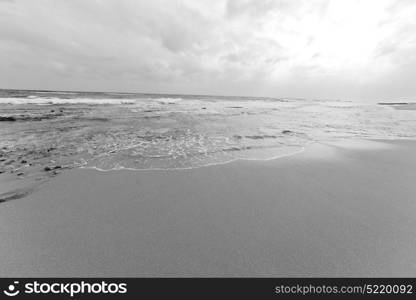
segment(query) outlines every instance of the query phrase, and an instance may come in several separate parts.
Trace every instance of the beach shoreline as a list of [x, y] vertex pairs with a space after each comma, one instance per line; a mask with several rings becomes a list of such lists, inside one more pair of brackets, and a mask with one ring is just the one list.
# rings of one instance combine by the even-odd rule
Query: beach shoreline
[[0, 248], [0, 276], [65, 276], [105, 276], [116, 277], [147, 276], [154, 277], [177, 276], [218, 277], [222, 276], [243, 277], [287, 276], [291, 277], [354, 276], [416, 276], [415, 194], [416, 160], [413, 154], [416, 149], [416, 140], [353, 140], [347, 143], [315, 143], [308, 145], [304, 152], [272, 160], [238, 160], [230, 163], [183, 170], [113, 171], [103, 172], [87, 169], [68, 170], [44, 183], [29, 196], [0, 204], [1, 243]]

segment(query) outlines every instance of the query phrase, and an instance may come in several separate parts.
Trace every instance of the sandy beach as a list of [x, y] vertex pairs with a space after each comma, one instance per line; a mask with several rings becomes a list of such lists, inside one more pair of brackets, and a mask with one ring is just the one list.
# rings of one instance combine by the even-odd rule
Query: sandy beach
[[0, 276], [249, 276], [416, 276], [416, 155], [416, 141], [361, 141], [311, 145], [302, 153], [279, 159], [264, 161], [237, 161], [227, 164], [186, 170], [142, 171], [116, 171], [102, 172], [84, 169], [69, 170], [45, 183], [28, 196], [0, 204]]

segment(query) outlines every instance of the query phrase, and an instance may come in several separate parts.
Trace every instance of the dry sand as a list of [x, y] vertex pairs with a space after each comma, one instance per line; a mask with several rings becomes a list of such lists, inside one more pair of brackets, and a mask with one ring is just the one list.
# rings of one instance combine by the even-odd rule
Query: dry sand
[[164, 171], [114, 171], [105, 173], [82, 169], [68, 171], [46, 183], [28, 197], [0, 203], [0, 276], [303, 276], [416, 276], [416, 141], [362, 141], [352, 143], [316, 144], [309, 147], [305, 152], [289, 157], [268, 161], [239, 161], [227, 164], [190, 170]]

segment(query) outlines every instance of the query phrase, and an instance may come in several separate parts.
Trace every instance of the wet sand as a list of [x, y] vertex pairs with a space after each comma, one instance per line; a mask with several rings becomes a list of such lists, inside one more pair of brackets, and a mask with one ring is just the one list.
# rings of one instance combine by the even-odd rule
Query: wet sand
[[104, 173], [91, 170], [74, 169], [67, 171], [45, 183], [28, 196], [0, 203], [0, 276], [267, 276], [416, 276], [416, 141], [356, 141], [355, 142], [311, 145], [304, 153], [269, 161], [238, 161], [228, 164], [189, 170], [163, 171], [113, 171]]

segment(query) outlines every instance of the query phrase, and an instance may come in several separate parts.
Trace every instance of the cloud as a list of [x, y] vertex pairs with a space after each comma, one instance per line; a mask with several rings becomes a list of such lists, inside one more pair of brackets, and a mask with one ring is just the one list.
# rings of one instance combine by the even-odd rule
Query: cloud
[[[20, 0], [10, 1], [0, 0], [0, 66], [3, 71], [0, 75], [1, 87], [106, 90], [122, 90], [152, 92], [251, 94], [276, 96], [331, 97], [383, 98], [380, 86], [391, 79], [410, 84], [409, 76], [414, 75], [406, 65], [415, 60], [416, 37], [416, 6], [414, 1], [387, 0], [369, 1], [343, 0], [198, 0], [141, 0], [71, 0]], [[401, 85], [401, 89], [391, 86], [390, 96], [405, 97], [414, 95], [416, 88]], [[332, 88], [324, 87], [324, 83], [332, 84]]]

